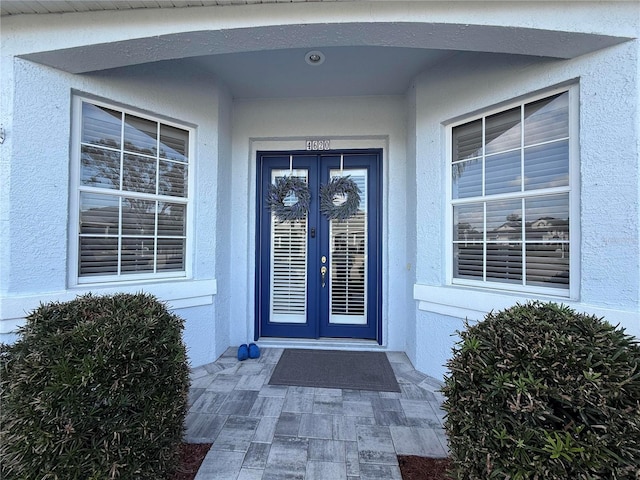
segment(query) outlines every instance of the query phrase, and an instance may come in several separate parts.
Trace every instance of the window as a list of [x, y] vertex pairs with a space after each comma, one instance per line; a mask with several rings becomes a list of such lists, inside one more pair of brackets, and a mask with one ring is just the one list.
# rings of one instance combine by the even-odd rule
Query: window
[[75, 187], [74, 209], [76, 213], [74, 233], [77, 255], [73, 260], [78, 283], [87, 283], [185, 276], [187, 268], [187, 244], [189, 196], [189, 149], [191, 133], [189, 129], [93, 102], [76, 98], [77, 139], [75, 143]]
[[569, 297], [571, 250], [570, 224], [572, 175], [571, 160], [573, 156], [569, 125], [575, 120], [570, 112], [570, 91], [562, 91], [550, 96], [514, 106], [451, 127], [451, 160], [452, 284], [481, 285], [530, 292], [550, 293]]

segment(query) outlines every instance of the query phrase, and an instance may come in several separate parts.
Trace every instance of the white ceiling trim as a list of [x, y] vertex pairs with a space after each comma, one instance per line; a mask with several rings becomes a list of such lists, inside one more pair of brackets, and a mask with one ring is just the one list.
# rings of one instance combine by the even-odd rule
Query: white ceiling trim
[[0, 4], [0, 12], [1, 16], [33, 14], [54, 14], [86, 12], [143, 9], [176, 8], [240, 5], [279, 3], [302, 3], [312, 1], [316, 2], [329, 1], [346, 1], [344, 0], [116, 0], [112, 1], [70, 0], [65, 1], [59, 0], [3, 0]]

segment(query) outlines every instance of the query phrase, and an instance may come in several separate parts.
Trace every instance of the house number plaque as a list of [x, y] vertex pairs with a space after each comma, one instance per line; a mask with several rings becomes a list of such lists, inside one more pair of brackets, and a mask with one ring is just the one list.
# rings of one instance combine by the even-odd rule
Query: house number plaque
[[324, 139], [310, 139], [306, 141], [306, 151], [329, 150], [330, 148], [330, 140]]

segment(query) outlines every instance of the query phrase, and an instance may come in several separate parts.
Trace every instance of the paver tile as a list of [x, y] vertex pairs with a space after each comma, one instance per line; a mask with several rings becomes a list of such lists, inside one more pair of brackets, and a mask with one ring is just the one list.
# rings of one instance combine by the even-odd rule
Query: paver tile
[[357, 440], [355, 417], [351, 417], [342, 415], [334, 415], [332, 419], [333, 428], [332, 433], [332, 437], [334, 440], [353, 441]]
[[258, 425], [261, 419], [242, 416], [230, 416], [225, 423], [220, 433], [213, 444], [212, 449], [217, 450], [225, 450], [246, 452], [253, 438]]
[[300, 413], [312, 413], [313, 409], [314, 401], [314, 396], [311, 394], [300, 394], [289, 391], [286, 396], [284, 404], [282, 408], [283, 412]]
[[262, 469], [242, 468], [236, 480], [262, 480], [263, 476], [264, 470]]
[[384, 465], [366, 464], [360, 464], [360, 480], [402, 480], [401, 473], [398, 465]]
[[249, 446], [242, 465], [242, 468], [261, 469], [265, 468], [271, 444], [267, 443], [262, 443], [252, 442]]
[[219, 408], [218, 413], [222, 414], [237, 415], [249, 415], [250, 412], [258, 396], [258, 391], [242, 390], [235, 390], [230, 392], [223, 404]]
[[390, 432], [389, 427], [381, 426], [357, 426], [357, 439], [360, 463], [393, 464], [397, 464], [397, 460], [393, 442]]
[[390, 430], [397, 455], [412, 455], [441, 458], [446, 456], [446, 452], [433, 429], [413, 427], [391, 426]]
[[280, 397], [264, 397], [258, 396], [249, 414], [250, 416], [271, 417], [278, 417], [282, 412], [284, 402], [284, 398]]
[[314, 397], [313, 410], [313, 414], [321, 414], [325, 415], [342, 414], [343, 412], [343, 404], [342, 397], [340, 396], [317, 395]]
[[207, 390], [202, 392], [194, 402], [189, 410], [192, 412], [208, 413], [212, 414], [217, 412], [227, 398], [227, 394], [223, 393], [210, 391]]
[[332, 439], [332, 417], [329, 415], [305, 414], [301, 414], [301, 420], [298, 435], [299, 437]]
[[346, 467], [344, 463], [334, 463], [328, 462], [308, 461], [306, 468], [305, 480], [347, 480]]
[[224, 480], [235, 479], [239, 474], [244, 454], [243, 452], [221, 451], [210, 450], [203, 461], [194, 480]]
[[277, 417], [262, 417], [258, 426], [255, 432], [253, 440], [254, 442], [271, 443], [276, 430], [276, 426], [278, 422], [279, 418]]
[[184, 438], [186, 442], [193, 443], [211, 443], [216, 439], [226, 422], [228, 417], [225, 415], [219, 415], [193, 412], [188, 414], [185, 420], [186, 429]]
[[277, 422], [275, 429], [275, 435], [288, 436], [297, 436], [299, 431], [301, 418], [301, 414], [295, 413], [283, 412], [280, 416]]
[[346, 443], [342, 441], [319, 439], [309, 439], [308, 454], [308, 459], [323, 462], [342, 463], [346, 463]]
[[356, 401], [343, 401], [342, 406], [343, 414], [347, 416], [366, 416], [373, 417], [374, 413], [373, 408], [371, 403], [371, 399], [365, 399], [367, 398]]

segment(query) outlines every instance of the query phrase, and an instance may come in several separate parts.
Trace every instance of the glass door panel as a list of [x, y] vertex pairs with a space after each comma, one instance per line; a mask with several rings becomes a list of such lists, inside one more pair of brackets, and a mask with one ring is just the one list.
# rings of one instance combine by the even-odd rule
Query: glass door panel
[[[357, 184], [360, 190], [360, 206], [356, 214], [344, 221], [330, 220], [330, 295], [329, 324], [357, 324], [362, 325], [367, 323], [366, 307], [368, 238], [367, 234], [367, 200], [366, 196], [367, 170], [363, 169], [351, 169], [343, 171], [332, 169], [330, 173], [331, 178], [347, 175]], [[341, 201], [346, 199], [336, 199], [337, 204]]]

